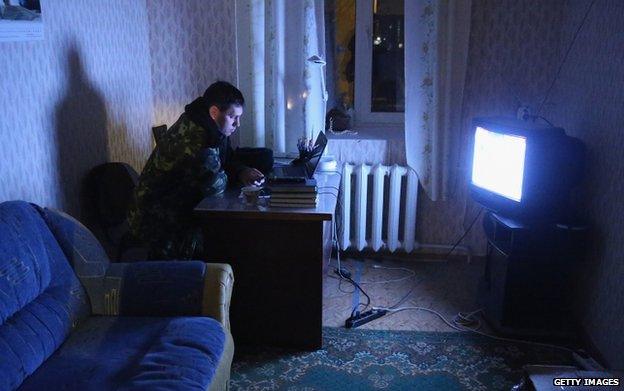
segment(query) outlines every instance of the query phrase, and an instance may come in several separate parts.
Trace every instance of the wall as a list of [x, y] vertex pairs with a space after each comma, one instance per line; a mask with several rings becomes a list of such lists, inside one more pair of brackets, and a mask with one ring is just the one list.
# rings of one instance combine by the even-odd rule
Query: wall
[[196, 0], [188, 1], [152, 0], [146, 5], [149, 18], [149, 48], [152, 58], [151, 77], [153, 89], [154, 123], [172, 125], [183, 111], [184, 106], [202, 94], [211, 83], [217, 80], [224, 80], [237, 85], [236, 54], [236, 22], [234, 1], [210, 1]]
[[80, 0], [55, 0], [43, 2], [44, 41], [0, 43], [0, 196], [0, 200], [21, 199], [66, 210], [75, 215], [80, 212], [79, 197], [82, 178], [90, 168], [107, 160], [128, 162], [139, 170], [151, 148], [148, 130], [152, 119], [151, 89], [147, 20], [145, 1], [118, 1], [113, 8], [108, 2]]
[[184, 106], [202, 93], [216, 78], [236, 82], [235, 2], [173, 1], [120, 1], [114, 3], [91, 0], [56, 0], [43, 2], [44, 41], [0, 43], [0, 167], [0, 201], [22, 199], [65, 210], [80, 217], [80, 193], [84, 176], [90, 168], [106, 161], [124, 161], [140, 171], [153, 147], [150, 129], [155, 124], [172, 124], [183, 110]]
[[[617, 0], [597, 0], [571, 51], [551, 94], [541, 114], [587, 144], [588, 156], [582, 212], [591, 227], [590, 241], [585, 263], [577, 271], [578, 282], [576, 292], [577, 313], [583, 327], [610, 367], [624, 369], [624, 339], [620, 336], [624, 323], [624, 286], [621, 282], [624, 277], [622, 258], [624, 244], [622, 240], [624, 207], [623, 197], [624, 181], [621, 152], [624, 148], [624, 110], [624, 66], [624, 2]], [[466, 122], [475, 115], [513, 115], [519, 103], [538, 107], [555, 75], [567, 48], [591, 0], [528, 1], [473, 0], [472, 30], [463, 117]], [[452, 224], [455, 209], [458, 216], [464, 216], [465, 227], [478, 208], [461, 191], [458, 200], [444, 205], [423, 203], [419, 212], [438, 234], [445, 233], [439, 226]], [[470, 147], [469, 132], [462, 134], [465, 171]], [[484, 239], [478, 226], [468, 240], [476, 246]], [[466, 205], [466, 213], [461, 210], [462, 197]], [[465, 182], [458, 187], [465, 189]]]
[[[536, 107], [543, 98], [558, 66], [563, 15], [564, 0], [543, 1], [539, 0], [473, 0], [470, 39], [462, 119], [463, 124], [460, 136], [460, 165], [457, 173], [456, 198], [441, 204], [429, 202], [421, 204], [427, 222], [435, 226], [445, 225], [447, 230], [440, 230], [454, 240], [474, 221], [481, 208], [472, 201], [468, 193], [472, 145], [471, 118], [481, 116], [515, 116], [520, 104]], [[478, 253], [484, 254], [485, 238], [481, 225], [479, 218], [465, 241]], [[459, 225], [451, 232], [452, 223], [442, 223], [458, 221]]]
[[[571, 51], [544, 111], [544, 115], [555, 123], [565, 128], [568, 133], [583, 140], [587, 147], [588, 155], [583, 213], [590, 226], [590, 241], [586, 261], [578, 271], [579, 285], [577, 300], [580, 319], [592, 341], [612, 368], [624, 370], [624, 339], [621, 334], [624, 327], [624, 265], [623, 261], [624, 243], [621, 236], [624, 231], [624, 159], [621, 154], [624, 149], [624, 39], [624, 2], [617, 0], [600, 0], [595, 3]], [[564, 11], [564, 28], [560, 45], [566, 49], [590, 2], [587, 0], [572, 0], [567, 2]]]

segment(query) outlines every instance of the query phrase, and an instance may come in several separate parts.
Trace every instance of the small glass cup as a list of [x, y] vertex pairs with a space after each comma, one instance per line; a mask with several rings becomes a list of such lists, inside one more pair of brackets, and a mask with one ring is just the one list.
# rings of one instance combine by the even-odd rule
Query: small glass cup
[[256, 205], [258, 201], [259, 196], [262, 189], [261, 187], [253, 186], [246, 186], [241, 189], [246, 206], [247, 205]]

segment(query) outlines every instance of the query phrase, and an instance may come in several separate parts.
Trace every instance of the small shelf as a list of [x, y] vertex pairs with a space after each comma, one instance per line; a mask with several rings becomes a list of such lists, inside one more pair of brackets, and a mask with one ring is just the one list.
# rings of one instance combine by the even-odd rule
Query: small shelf
[[572, 288], [571, 275], [581, 256], [586, 231], [563, 228], [554, 223], [534, 224], [523, 224], [513, 220], [503, 218], [489, 211], [484, 220], [484, 228], [487, 238], [487, 252], [486, 265], [480, 291], [486, 318], [494, 329], [504, 334], [543, 336], [548, 335], [565, 336], [571, 333], [567, 321], [570, 315]]

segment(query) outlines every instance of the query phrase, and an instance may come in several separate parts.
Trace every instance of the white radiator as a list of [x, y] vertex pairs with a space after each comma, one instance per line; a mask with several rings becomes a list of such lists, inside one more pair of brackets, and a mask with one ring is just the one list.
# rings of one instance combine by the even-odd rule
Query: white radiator
[[[367, 249], [378, 251], [385, 248], [391, 252], [402, 249], [409, 253], [417, 247], [415, 236], [418, 189], [418, 180], [414, 171], [405, 167], [394, 165], [390, 167], [381, 165], [358, 165], [344, 164], [342, 171], [342, 178], [339, 239], [341, 250], [354, 249], [360, 251]], [[403, 222], [402, 226], [403, 240], [399, 240], [401, 213], [403, 208]], [[386, 221], [385, 241], [383, 235], [384, 231], [383, 227], [384, 217]], [[368, 210], [369, 203], [368, 197], [373, 197]], [[369, 187], [369, 175], [373, 179]]]
[[[431, 244], [419, 243], [415, 238], [418, 194], [418, 179], [416, 174], [411, 168], [398, 166], [343, 164], [342, 169], [342, 179], [340, 197], [338, 241], [341, 249], [378, 251], [386, 250], [392, 253], [402, 250], [408, 253], [424, 248], [439, 250], [450, 250], [452, 246], [444, 244]], [[456, 245], [455, 250], [465, 253], [470, 261], [471, 255], [469, 248]]]

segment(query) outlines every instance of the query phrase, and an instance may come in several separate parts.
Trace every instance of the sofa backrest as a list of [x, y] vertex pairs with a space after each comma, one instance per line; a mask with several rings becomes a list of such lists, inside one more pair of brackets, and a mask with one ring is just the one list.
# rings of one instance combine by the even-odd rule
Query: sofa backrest
[[63, 212], [52, 209], [46, 208], [39, 210], [45, 221], [61, 248], [74, 271], [90, 298], [91, 310], [93, 314], [112, 314], [109, 310], [106, 298], [109, 288], [106, 283], [105, 276], [110, 265], [110, 261], [104, 249], [88, 228], [83, 225], [77, 220]]
[[83, 319], [90, 315], [90, 307], [86, 293], [55, 238], [37, 210], [33, 205], [20, 201], [11, 201], [0, 204], [0, 375], [0, 389], [14, 389], [22, 383], [23, 379], [34, 372], [64, 341], [75, 326]]

